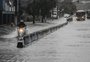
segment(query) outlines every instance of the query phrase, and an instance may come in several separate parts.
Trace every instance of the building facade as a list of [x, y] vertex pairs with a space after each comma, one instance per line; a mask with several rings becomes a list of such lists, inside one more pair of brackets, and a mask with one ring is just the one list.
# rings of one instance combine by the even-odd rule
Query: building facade
[[9, 24], [13, 22], [14, 24], [14, 15], [15, 11], [14, 0], [0, 0], [0, 25], [7, 24]]

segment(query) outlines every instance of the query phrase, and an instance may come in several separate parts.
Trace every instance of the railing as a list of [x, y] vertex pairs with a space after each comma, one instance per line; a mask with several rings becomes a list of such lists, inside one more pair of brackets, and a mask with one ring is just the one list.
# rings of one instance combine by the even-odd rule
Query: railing
[[24, 37], [24, 44], [25, 46], [33, 42], [34, 41], [39, 39], [53, 32], [62, 27], [63, 27], [63, 26], [68, 24], [68, 22], [66, 22], [66, 23], [58, 25], [59, 26], [54, 26], [43, 30], [39, 31], [29, 34]]

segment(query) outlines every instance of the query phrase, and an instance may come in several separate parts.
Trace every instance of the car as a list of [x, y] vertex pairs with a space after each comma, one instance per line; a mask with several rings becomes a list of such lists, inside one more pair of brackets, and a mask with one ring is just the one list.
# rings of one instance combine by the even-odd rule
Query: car
[[87, 13], [87, 19], [90, 19], [90, 10], [88, 10]]
[[71, 14], [64, 14], [64, 18], [68, 18], [70, 15]]
[[23, 48], [24, 46], [24, 41], [18, 41], [17, 44], [17, 48]]
[[69, 22], [73, 21], [73, 17], [72, 16], [68, 16], [70, 17], [67, 17], [67, 21]]

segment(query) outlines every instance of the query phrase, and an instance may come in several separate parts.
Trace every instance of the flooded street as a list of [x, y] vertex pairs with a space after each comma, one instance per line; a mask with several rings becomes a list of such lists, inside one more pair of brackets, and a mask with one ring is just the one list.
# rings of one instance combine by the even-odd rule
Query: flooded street
[[85, 20], [87, 21], [74, 21], [70, 23], [66, 26], [51, 34], [35, 42], [31, 45], [30, 46], [25, 48], [20, 51], [20, 56], [16, 57], [18, 60], [17, 60], [18, 62], [21, 58], [24, 62], [26, 61], [27, 62], [90, 62], [90, 32], [89, 34], [90, 30], [90, 20]]
[[[90, 20], [83, 21], [79, 21], [73, 20], [75, 21], [71, 22], [67, 25], [52, 33], [48, 35], [41, 39], [34, 42], [33, 43], [26, 47], [21, 49], [15, 48], [15, 45], [14, 45], [16, 42], [15, 40], [15, 43], [11, 43], [12, 45], [12, 46], [7, 45], [9, 46], [7, 48], [3, 46], [2, 47], [0, 50], [1, 50], [0, 57], [0, 61], [3, 62], [90, 62], [90, 32], [89, 34], [90, 30]], [[13, 45], [14, 46], [13, 49], [12, 48]]]

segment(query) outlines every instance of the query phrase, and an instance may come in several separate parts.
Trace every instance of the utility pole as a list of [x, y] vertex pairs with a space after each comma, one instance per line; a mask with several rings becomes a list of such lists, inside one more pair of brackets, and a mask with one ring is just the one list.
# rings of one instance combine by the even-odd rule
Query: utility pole
[[20, 18], [21, 14], [20, 15], [21, 6], [21, 2], [20, 4], [21, 0], [14, 0], [15, 10], [15, 23], [16, 25], [20, 22]]
[[18, 1], [16, 0], [14, 0], [15, 12], [15, 17], [17, 15], [18, 9]]
[[17, 20], [18, 16], [18, 0], [14, 0], [15, 12], [15, 25], [17, 25], [17, 24], [18, 18]]
[[19, 11], [18, 15], [19, 19], [18, 20], [18, 24], [20, 22], [21, 12], [21, 0], [19, 0]]

